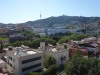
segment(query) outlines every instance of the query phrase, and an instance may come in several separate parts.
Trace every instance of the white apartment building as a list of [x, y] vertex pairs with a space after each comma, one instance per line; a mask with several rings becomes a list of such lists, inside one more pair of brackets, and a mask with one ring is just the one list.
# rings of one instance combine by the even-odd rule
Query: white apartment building
[[40, 45], [40, 50], [44, 51], [43, 52], [44, 58], [49, 55], [53, 56], [56, 60], [57, 61], [57, 65], [59, 65], [67, 63], [69, 59], [69, 49], [64, 47], [64, 45], [58, 45], [56, 46], [48, 45], [48, 47], [45, 47], [45, 42], [41, 42]]
[[73, 33], [82, 34], [84, 32], [81, 32], [81, 28], [77, 28], [73, 29], [67, 29], [67, 31]]
[[33, 26], [32, 30], [33, 28], [33, 33], [45, 33], [45, 28], [34, 28]]
[[80, 28], [70, 29], [69, 29], [58, 27], [54, 28], [33, 28], [33, 32], [36, 33], [40, 33], [48, 35], [54, 35], [58, 33], [63, 33], [64, 34], [68, 33], [68, 32], [81, 34], [82, 33]]
[[42, 70], [43, 66], [43, 57], [41, 56], [43, 56], [41, 51], [40, 51], [33, 49], [30, 48], [25, 46], [20, 46], [22, 47], [18, 47], [10, 48], [9, 52], [8, 50], [6, 56], [7, 54], [7, 68], [8, 68], [14, 72], [15, 74], [13, 75], [24, 75], [28, 73], [29, 72], [38, 72]]
[[63, 28], [48, 28], [47, 30], [47, 34], [50, 35], [55, 35], [57, 33], [63, 33], [64, 34], [68, 32], [67, 29]]
[[68, 32], [67, 29], [63, 28], [33, 28], [33, 32], [36, 33], [44, 33], [48, 35], [55, 35], [57, 33], [64, 33], [64, 34]]

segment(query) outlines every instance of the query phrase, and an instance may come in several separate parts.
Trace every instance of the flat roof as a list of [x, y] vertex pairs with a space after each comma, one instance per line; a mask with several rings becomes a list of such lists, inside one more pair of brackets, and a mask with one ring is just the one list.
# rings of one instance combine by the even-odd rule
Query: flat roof
[[[30, 55], [33, 54], [41, 53], [42, 51], [37, 50], [39, 49], [34, 49], [30, 48], [27, 46], [21, 45], [21, 47], [12, 47], [12, 50], [10, 50], [11, 52], [12, 53], [17, 56], [19, 57], [24, 56]], [[7, 50], [6, 48], [5, 50]]]
[[55, 53], [56, 53], [62, 52], [67, 51], [65, 50], [61, 48], [62, 49], [54, 48], [49, 48], [48, 51]]
[[25, 53], [30, 54], [36, 54], [38, 52], [32, 51], [28, 51]]
[[57, 52], [57, 49], [55, 48], [50, 49], [54, 52]]
[[18, 52], [18, 50], [14, 52], [14, 55], [21, 56], [25, 56], [35, 54], [40, 53], [40, 52], [32, 50], [22, 51], [24, 50], [21, 51], [20, 49]]

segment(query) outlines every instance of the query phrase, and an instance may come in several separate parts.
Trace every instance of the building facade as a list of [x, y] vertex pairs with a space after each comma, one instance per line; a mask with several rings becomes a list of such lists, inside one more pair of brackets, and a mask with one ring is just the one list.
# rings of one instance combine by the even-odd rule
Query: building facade
[[39, 51], [27, 48], [23, 47], [25, 48], [20, 47], [18, 48], [16, 48], [9, 51], [7, 51], [7, 67], [12, 70], [15, 74], [16, 75], [24, 75], [28, 73], [29, 72], [40, 72], [42, 70], [43, 66], [43, 57], [41, 56], [43, 56], [41, 51]]
[[49, 55], [52, 56], [56, 59], [57, 63], [57, 65], [59, 65], [67, 63], [69, 59], [69, 49], [64, 47], [64, 45], [57, 45], [55, 46], [49, 45], [46, 47], [45, 48], [45, 43], [43, 42], [41, 43], [40, 44], [40, 50], [44, 51], [43, 52], [44, 58]]

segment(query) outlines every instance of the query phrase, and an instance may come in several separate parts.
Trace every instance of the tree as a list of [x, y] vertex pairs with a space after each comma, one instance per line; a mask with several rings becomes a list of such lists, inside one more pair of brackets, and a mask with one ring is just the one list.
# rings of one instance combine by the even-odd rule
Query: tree
[[44, 67], [47, 68], [48, 68], [53, 65], [56, 65], [56, 59], [55, 58], [51, 56], [47, 56], [44, 60]]
[[57, 69], [58, 69], [56, 65], [51, 65], [53, 66], [50, 66], [48, 70], [43, 72], [42, 75], [57, 75]]
[[31, 42], [29, 47], [34, 48], [38, 48], [40, 45], [40, 40], [35, 40]]
[[34, 72], [30, 72], [25, 75], [41, 75], [38, 73]]
[[99, 75], [100, 73], [100, 67], [99, 63], [100, 65], [100, 60], [99, 60], [95, 58], [85, 58], [80, 55], [80, 52], [77, 52], [73, 57], [70, 62], [71, 63], [66, 64], [65, 69], [66, 74], [69, 75]]
[[33, 37], [34, 35], [35, 37], [35, 33], [31, 32], [32, 31], [22, 30], [24, 31], [19, 32], [28, 38], [29, 39]]
[[64, 43], [69, 41], [70, 40], [77, 40], [77, 34], [72, 34], [68, 36], [64, 36], [57, 42], [60, 43]]
[[57, 75], [57, 71], [58, 67], [55, 65], [51, 65], [53, 66], [49, 67], [46, 71], [38, 73], [39, 72], [32, 72], [26, 74], [28, 75]]
[[50, 38], [47, 38], [44, 37], [40, 38], [41, 43], [42, 42], [45, 42], [47, 46], [49, 44], [55, 45], [56, 43], [56, 41]]
[[53, 40], [57, 41], [56, 42], [60, 40], [63, 36], [61, 35], [55, 35], [51, 36]]

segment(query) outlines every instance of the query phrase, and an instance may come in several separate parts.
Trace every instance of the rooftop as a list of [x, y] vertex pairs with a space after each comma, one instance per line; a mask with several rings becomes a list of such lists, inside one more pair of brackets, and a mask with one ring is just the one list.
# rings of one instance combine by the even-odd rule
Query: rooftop
[[14, 55], [20, 56], [18, 57], [25, 56], [35, 54], [41, 53], [39, 52], [41, 51], [37, 51], [33, 49], [31, 50], [17, 50], [15, 53], [14, 51]]
[[50, 51], [54, 53], [56, 53], [66, 51], [64, 48], [48, 48], [48, 51]]
[[55, 46], [54, 46], [50, 44], [48, 44], [48, 46], [46, 48], [47, 50], [55, 53], [66, 51], [65, 46], [64, 48], [65, 44], [67, 47], [67, 44], [66, 43], [60, 44], [56, 43], [58, 44]]
[[18, 56], [19, 57], [29, 55], [41, 53], [42, 52], [36, 49], [29, 48], [28, 46], [21, 45], [21, 47], [13, 47], [11, 51], [13, 52], [13, 54]]

